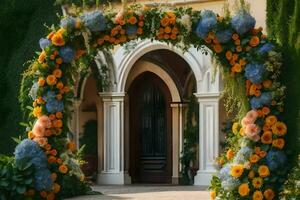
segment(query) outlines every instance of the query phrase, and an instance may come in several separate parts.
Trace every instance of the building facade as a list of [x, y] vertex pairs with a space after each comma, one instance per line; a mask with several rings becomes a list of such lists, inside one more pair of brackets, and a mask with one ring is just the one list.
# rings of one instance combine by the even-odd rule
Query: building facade
[[[220, 149], [220, 128], [226, 114], [220, 102], [220, 93], [222, 89], [222, 82], [218, 71], [214, 76], [214, 69], [209, 55], [205, 55], [193, 48], [184, 53], [178, 48], [156, 41], [140, 40], [135, 43], [130, 51], [123, 47], [117, 47], [110, 56], [100, 51], [96, 59], [97, 66], [105, 65], [109, 67], [109, 78], [110, 85], [104, 90], [99, 90], [97, 80], [92, 71], [81, 80], [78, 80], [76, 91], [77, 99], [74, 104], [74, 113], [71, 125], [77, 145], [85, 123], [90, 120], [96, 120], [98, 125], [98, 171], [97, 180], [98, 184], [162, 183], [178, 184], [181, 170], [180, 161], [180, 156], [183, 146], [183, 138], [187, 108], [187, 103], [191, 96], [195, 96], [199, 105], [199, 142], [197, 160], [198, 170], [194, 180], [194, 185], [209, 185], [211, 177], [216, 171], [213, 160], [218, 156]], [[173, 1], [174, 6], [191, 6], [196, 9], [210, 9], [220, 13], [224, 1]], [[253, 14], [263, 26], [260, 12]]]

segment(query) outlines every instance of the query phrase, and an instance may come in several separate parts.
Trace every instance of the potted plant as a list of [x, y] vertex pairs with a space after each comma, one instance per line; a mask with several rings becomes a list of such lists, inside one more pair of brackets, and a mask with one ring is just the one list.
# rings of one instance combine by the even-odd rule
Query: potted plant
[[97, 121], [95, 120], [90, 120], [85, 123], [84, 128], [84, 132], [80, 138], [80, 146], [85, 146], [83, 151], [84, 159], [87, 163], [82, 166], [83, 171], [86, 176], [90, 176], [94, 175], [97, 171], [98, 163], [98, 155], [97, 151], [98, 147], [97, 138]]

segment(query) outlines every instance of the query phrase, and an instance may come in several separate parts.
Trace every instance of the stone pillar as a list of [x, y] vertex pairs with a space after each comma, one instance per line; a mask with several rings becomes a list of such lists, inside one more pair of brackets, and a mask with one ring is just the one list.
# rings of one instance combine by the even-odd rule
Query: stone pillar
[[74, 122], [72, 126], [72, 128], [74, 132], [74, 138], [73, 138], [76, 145], [77, 149], [79, 149], [79, 144], [80, 128], [80, 110], [81, 100], [75, 100], [74, 103], [74, 110], [73, 117], [75, 117], [71, 120]]
[[212, 175], [216, 173], [216, 170], [214, 166], [214, 159], [218, 156], [219, 152], [219, 97], [219, 93], [206, 93], [204, 94], [198, 93], [194, 95], [198, 98], [199, 106], [199, 169], [194, 179], [194, 185], [205, 185], [205, 186], [209, 185]]
[[106, 92], [108, 93], [98, 93], [102, 99], [103, 103], [103, 164], [103, 168], [99, 175], [97, 180], [98, 184], [113, 184], [117, 185], [121, 184], [125, 184], [127, 178], [124, 172], [124, 101], [125, 93]]

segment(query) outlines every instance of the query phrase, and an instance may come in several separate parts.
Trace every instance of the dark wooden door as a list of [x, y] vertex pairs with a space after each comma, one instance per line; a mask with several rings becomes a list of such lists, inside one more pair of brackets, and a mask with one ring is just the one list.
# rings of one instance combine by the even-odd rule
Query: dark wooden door
[[169, 183], [171, 180], [171, 147], [170, 122], [171, 118], [170, 111], [170, 95], [167, 87], [161, 79], [152, 73], [146, 73], [137, 79], [130, 91], [130, 116], [131, 125], [130, 134], [131, 142], [130, 147], [131, 152], [130, 155], [132, 160], [131, 163], [130, 170], [133, 182], [146, 183]]

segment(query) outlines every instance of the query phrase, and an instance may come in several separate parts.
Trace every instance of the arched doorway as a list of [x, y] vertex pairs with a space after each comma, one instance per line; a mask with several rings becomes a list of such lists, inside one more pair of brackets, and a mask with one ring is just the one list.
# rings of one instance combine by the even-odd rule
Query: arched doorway
[[171, 95], [169, 89], [162, 79], [153, 73], [149, 72], [145, 72], [135, 79], [129, 90], [130, 114], [130, 165], [129, 172], [133, 183], [171, 183], [172, 171], [172, 131], [171, 100]]

